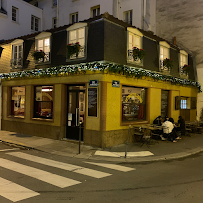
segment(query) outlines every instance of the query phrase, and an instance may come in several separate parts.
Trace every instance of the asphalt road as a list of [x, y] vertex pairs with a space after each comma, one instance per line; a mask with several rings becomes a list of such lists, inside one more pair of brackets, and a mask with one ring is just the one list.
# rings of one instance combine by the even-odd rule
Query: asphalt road
[[[13, 202], [28, 203], [65, 203], [69, 202], [74, 203], [105, 203], [128, 203], [126, 202], [135, 203], [169, 203], [173, 202], [180, 203], [203, 203], [203, 195], [202, 191], [203, 185], [203, 154], [200, 154], [179, 160], [159, 162], [155, 162], [144, 164], [138, 164], [110, 163], [106, 161], [97, 161], [72, 158], [54, 155], [33, 150], [24, 150], [9, 146], [0, 143], [0, 203], [9, 203]], [[106, 164], [114, 164], [112, 165], [104, 165]]]

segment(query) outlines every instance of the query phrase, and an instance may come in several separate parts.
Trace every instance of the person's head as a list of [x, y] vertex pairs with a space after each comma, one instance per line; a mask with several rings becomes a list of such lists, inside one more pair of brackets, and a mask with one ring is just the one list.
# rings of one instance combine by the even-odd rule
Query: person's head
[[183, 119], [182, 118], [182, 116], [179, 116], [179, 120]]
[[169, 120], [171, 123], [174, 123], [174, 119], [170, 117]]
[[165, 116], [165, 120], [163, 121], [168, 121], [169, 120], [168, 116]]
[[161, 120], [161, 116], [156, 117], [160, 120]]

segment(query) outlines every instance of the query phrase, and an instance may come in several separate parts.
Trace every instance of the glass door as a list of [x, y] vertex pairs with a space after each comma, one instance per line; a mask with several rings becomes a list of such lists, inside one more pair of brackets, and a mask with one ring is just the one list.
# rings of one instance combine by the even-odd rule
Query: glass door
[[67, 127], [66, 136], [68, 139], [79, 140], [79, 128], [81, 124], [81, 141], [83, 141], [83, 131], [84, 127], [85, 109], [85, 90], [84, 86], [69, 86], [68, 89], [68, 110]]

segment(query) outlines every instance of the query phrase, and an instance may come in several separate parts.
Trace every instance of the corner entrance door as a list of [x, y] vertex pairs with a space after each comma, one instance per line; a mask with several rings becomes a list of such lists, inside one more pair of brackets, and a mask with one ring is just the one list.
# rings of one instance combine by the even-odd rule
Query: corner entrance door
[[68, 111], [67, 126], [66, 135], [67, 139], [79, 140], [79, 123], [83, 123], [81, 125], [81, 141], [83, 141], [83, 131], [84, 127], [85, 111], [85, 87], [84, 85], [78, 86], [80, 85], [76, 86], [68, 86], [68, 99], [67, 97], [68, 105]]

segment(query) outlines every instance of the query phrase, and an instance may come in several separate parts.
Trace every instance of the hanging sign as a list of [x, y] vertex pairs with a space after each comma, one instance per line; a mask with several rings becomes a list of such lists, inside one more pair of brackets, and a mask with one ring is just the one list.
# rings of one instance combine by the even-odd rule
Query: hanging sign
[[89, 87], [97, 87], [99, 85], [99, 81], [97, 80], [90, 80], [89, 83]]
[[120, 81], [118, 81], [112, 80], [112, 87], [120, 87]]

